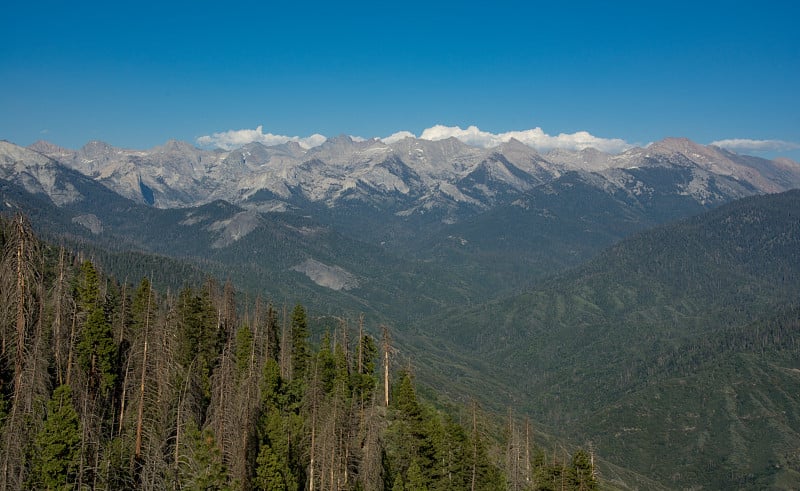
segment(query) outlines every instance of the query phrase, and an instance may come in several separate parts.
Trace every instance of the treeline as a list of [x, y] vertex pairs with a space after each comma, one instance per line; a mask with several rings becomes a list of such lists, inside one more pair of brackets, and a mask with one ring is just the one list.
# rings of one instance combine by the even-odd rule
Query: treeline
[[[357, 330], [341, 319], [313, 345], [305, 309], [298, 304], [290, 312], [259, 301], [239, 309], [233, 286], [212, 281], [160, 293], [146, 277], [135, 287], [103, 275], [93, 263], [39, 242], [22, 215], [0, 221], [1, 271], [0, 298], [0, 489], [148, 489], [401, 490], [596, 489], [593, 457], [579, 449], [569, 462], [549, 456], [533, 444], [529, 426], [510, 417], [507, 423], [493, 424], [474, 405], [455, 418], [419, 401], [410, 370], [392, 370], [388, 331], [376, 340], [359, 321]], [[506, 427], [501, 436], [487, 429]]]

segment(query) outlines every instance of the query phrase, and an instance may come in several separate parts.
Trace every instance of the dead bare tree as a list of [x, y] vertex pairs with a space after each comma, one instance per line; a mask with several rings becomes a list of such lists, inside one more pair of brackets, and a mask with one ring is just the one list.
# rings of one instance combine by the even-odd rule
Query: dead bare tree
[[384, 403], [385, 407], [389, 407], [389, 354], [391, 350], [389, 332], [387, 326], [382, 326], [383, 340], [383, 364], [384, 386]]
[[40, 341], [42, 333], [41, 319], [43, 290], [41, 283], [42, 258], [39, 243], [34, 234], [27, 219], [18, 213], [12, 220], [6, 231], [2, 261], [0, 265], [3, 307], [2, 343], [0, 358], [4, 364], [13, 351], [12, 378], [13, 390], [10, 411], [5, 424], [3, 434], [3, 459], [0, 471], [0, 485], [4, 490], [23, 486], [25, 469], [23, 452], [31, 433], [25, 423], [32, 410], [35, 396], [42, 392], [39, 372], [47, 366], [40, 358], [43, 347]]

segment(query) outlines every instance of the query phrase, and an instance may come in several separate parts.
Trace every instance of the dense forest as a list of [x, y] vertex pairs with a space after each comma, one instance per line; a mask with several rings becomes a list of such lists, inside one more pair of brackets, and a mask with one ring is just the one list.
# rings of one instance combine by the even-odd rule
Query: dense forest
[[315, 319], [299, 304], [291, 308], [238, 298], [233, 284], [211, 280], [162, 291], [146, 277], [134, 284], [105, 275], [89, 257], [39, 241], [22, 215], [0, 221], [1, 264], [0, 311], [0, 489], [218, 489], [311, 490], [470, 490], [597, 489], [593, 454], [579, 449], [570, 455], [534, 444], [530, 422], [512, 415], [491, 417], [476, 404], [445, 411], [418, 396], [412, 368], [394, 360], [390, 329], [341, 318]]

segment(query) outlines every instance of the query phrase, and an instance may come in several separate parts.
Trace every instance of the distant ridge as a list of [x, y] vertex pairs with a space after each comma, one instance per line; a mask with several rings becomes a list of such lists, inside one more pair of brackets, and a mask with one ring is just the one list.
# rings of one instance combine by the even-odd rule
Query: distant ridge
[[[637, 186], [634, 168], [688, 169], [691, 174], [683, 192], [693, 196], [700, 202], [721, 201], [754, 193], [774, 193], [800, 186], [800, 165], [788, 159], [770, 160], [740, 155], [712, 146], [699, 145], [685, 138], [667, 138], [643, 148], [633, 148], [619, 154], [609, 154], [590, 148], [579, 151], [553, 150], [543, 155], [515, 139], [489, 149], [468, 145], [454, 138], [432, 141], [408, 137], [389, 144], [376, 139], [359, 141], [340, 134], [309, 150], [293, 142], [272, 146], [252, 143], [230, 151], [200, 149], [188, 143], [172, 140], [148, 150], [121, 149], [94, 140], [78, 150], [68, 150], [44, 141], [37, 142], [28, 148], [92, 178], [129, 199], [162, 208], [196, 206], [219, 199], [246, 206], [261, 206], [254, 197], [263, 191], [288, 204], [300, 200], [324, 203], [331, 208], [341, 202], [362, 199], [374, 203], [381, 202], [381, 193], [390, 193], [392, 197], [383, 201], [402, 207], [388, 210], [397, 213], [412, 213], [424, 206], [446, 209], [463, 205], [486, 209], [527, 191], [534, 184], [547, 184], [572, 171], [594, 174], [592, 181], [612, 192], [637, 192]], [[479, 168], [497, 170], [486, 176], [490, 181], [474, 180]], [[500, 160], [509, 163], [520, 172], [495, 167]], [[399, 168], [409, 169], [405, 173], [397, 174]]]

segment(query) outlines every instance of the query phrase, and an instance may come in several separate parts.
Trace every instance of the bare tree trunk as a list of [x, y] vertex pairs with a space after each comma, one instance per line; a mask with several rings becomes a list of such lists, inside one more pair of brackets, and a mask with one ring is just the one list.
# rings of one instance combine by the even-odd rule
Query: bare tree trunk
[[58, 276], [54, 297], [55, 305], [53, 328], [53, 337], [54, 357], [57, 377], [59, 385], [63, 384], [64, 379], [61, 341], [61, 325], [63, 313], [62, 310], [62, 298], [64, 290], [65, 262], [65, 252], [62, 246], [59, 253]]
[[363, 373], [363, 337], [364, 319], [364, 315], [362, 312], [359, 317], [359, 324], [358, 347], [357, 372], [359, 375]]
[[473, 400], [472, 422], [473, 430], [473, 460], [471, 482], [471, 491], [475, 491], [476, 488], [477, 474], [478, 441], [477, 420], [477, 402]]
[[65, 381], [66, 379], [66, 385], [70, 385], [71, 381], [71, 374], [73, 354], [73, 348], [74, 344], [76, 327], [77, 319], [77, 313], [73, 312], [71, 328], [69, 344], [69, 348], [67, 361], [66, 374]]
[[129, 354], [126, 361], [126, 366], [123, 378], [122, 389], [120, 404], [120, 408], [118, 430], [118, 436], [122, 434], [124, 420], [126, 407], [127, 389], [131, 360], [131, 355]]
[[314, 370], [314, 380], [311, 388], [312, 394], [312, 405], [311, 438], [310, 456], [309, 477], [309, 491], [314, 491], [315, 487], [315, 458], [316, 436], [317, 414], [317, 400], [316, 387], [318, 379], [317, 365], [315, 363]]
[[173, 466], [174, 468], [174, 478], [173, 489], [179, 489], [179, 476], [180, 454], [181, 436], [182, 414], [183, 405], [185, 400], [191, 378], [191, 372], [192, 366], [197, 358], [195, 357], [187, 368], [183, 386], [177, 405], [176, 426], [176, 430], [174, 454]]
[[506, 463], [507, 485], [510, 491], [518, 491], [518, 460], [516, 436], [516, 430], [513, 415], [513, 411], [509, 407], [508, 414], [508, 438], [506, 454]]
[[137, 415], [137, 422], [135, 448], [134, 455], [135, 459], [139, 460], [141, 458], [142, 446], [143, 415], [144, 409], [145, 382], [148, 347], [147, 332], [145, 332], [143, 355], [140, 382], [139, 401]]
[[530, 451], [531, 447], [530, 438], [530, 419], [526, 416], [526, 427], [525, 429], [526, 433], [525, 454], [525, 463], [526, 473], [525, 475], [526, 485], [530, 486], [532, 480], [531, 469], [531, 458]]
[[24, 261], [27, 238], [23, 228], [24, 226], [22, 215], [16, 215], [14, 222], [14, 227], [17, 241], [16, 254], [16, 329], [17, 338], [15, 361], [14, 391], [13, 395], [15, 402], [18, 400], [21, 388], [22, 368], [24, 358], [25, 338], [25, 303], [26, 290]]
[[384, 358], [383, 362], [384, 374], [384, 403], [387, 408], [389, 405], [389, 358], [390, 344], [388, 328], [385, 326], [383, 326], [383, 342]]
[[77, 479], [77, 489], [83, 489], [82, 485], [84, 472], [84, 467], [87, 437], [87, 429], [90, 425], [85, 420], [88, 411], [87, 406], [89, 398], [87, 394], [83, 396], [82, 419], [84, 419], [82, 426], [82, 433], [80, 455], [80, 461]]
[[148, 346], [149, 325], [152, 296], [152, 282], [149, 285], [147, 304], [145, 315], [144, 340], [140, 381], [139, 402], [137, 414], [137, 420], [136, 439], [134, 456], [137, 460], [141, 459], [142, 447], [143, 414], [144, 410], [145, 383], [146, 379]]
[[[47, 375], [40, 373], [46, 367], [42, 351], [42, 320], [44, 295], [39, 272], [42, 258], [38, 253], [37, 241], [25, 218], [20, 213], [12, 220], [2, 256], [2, 291], [5, 297], [7, 311], [11, 318], [7, 325], [4, 321], [2, 330], [3, 344], [3, 358], [9, 357], [9, 351], [14, 350], [13, 362], [11, 411], [6, 420], [2, 433], [3, 455], [2, 476], [0, 480], [3, 489], [21, 488], [24, 483], [26, 469], [24, 453], [31, 437], [29, 424], [34, 409], [35, 401], [47, 392]], [[39, 296], [39, 310], [35, 309], [37, 298]], [[10, 341], [15, 346], [7, 346]], [[28, 332], [35, 326], [34, 332]]]
[[283, 312], [280, 347], [280, 376], [286, 380], [291, 380], [290, 376], [292, 371], [291, 362], [291, 353], [289, 348], [290, 344], [290, 337], [288, 333], [287, 320], [287, 309], [284, 303]]
[[122, 300], [121, 311], [122, 319], [120, 328], [119, 332], [118, 345], [121, 345], [124, 339], [125, 329], [125, 314], [126, 310], [127, 290], [127, 277], [122, 286], [122, 290], [121, 294]]

